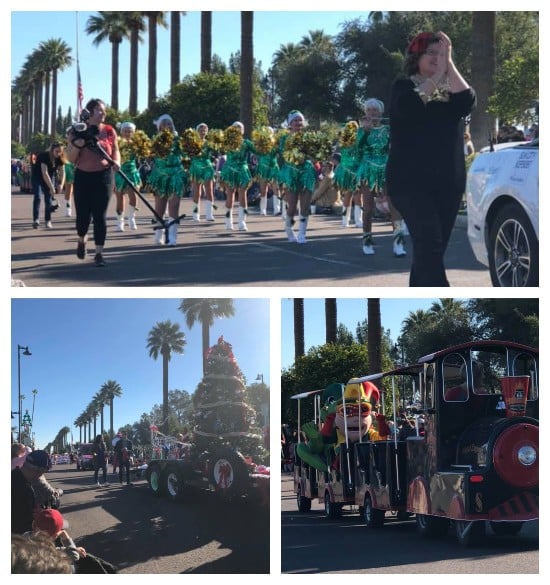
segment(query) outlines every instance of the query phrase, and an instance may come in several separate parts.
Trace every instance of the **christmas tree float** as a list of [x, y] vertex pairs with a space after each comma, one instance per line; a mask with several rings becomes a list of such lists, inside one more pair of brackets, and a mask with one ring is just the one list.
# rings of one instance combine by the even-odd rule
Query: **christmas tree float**
[[193, 450], [198, 457], [209, 455], [211, 480], [217, 490], [236, 489], [236, 484], [245, 481], [244, 475], [260, 483], [269, 477], [268, 459], [269, 454], [262, 444], [262, 431], [256, 424], [256, 414], [253, 408], [247, 403], [243, 375], [234, 356], [231, 344], [225, 341], [222, 336], [215, 345], [208, 350], [206, 361], [204, 376], [193, 395], [194, 412], [193, 423]]

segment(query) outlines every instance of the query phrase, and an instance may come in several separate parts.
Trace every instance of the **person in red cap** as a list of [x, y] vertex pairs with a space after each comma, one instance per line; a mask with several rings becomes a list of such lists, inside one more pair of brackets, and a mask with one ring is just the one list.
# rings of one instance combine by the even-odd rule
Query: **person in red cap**
[[69, 527], [67, 522], [59, 511], [54, 509], [49, 508], [38, 510], [34, 516], [32, 527], [33, 532], [41, 531], [49, 535], [56, 544], [56, 548], [65, 552], [73, 562], [77, 562], [82, 557], [86, 557], [86, 550], [82, 547], [77, 547], [68, 533], [66, 529]]
[[444, 265], [444, 256], [465, 190], [466, 176], [464, 156], [464, 121], [473, 110], [476, 100], [475, 92], [463, 78], [453, 61], [451, 39], [444, 33], [425, 32], [416, 36], [407, 47], [404, 68], [405, 78], [397, 79], [392, 88], [389, 111], [390, 121], [390, 148], [386, 172], [388, 194], [405, 221], [413, 243], [413, 256], [408, 286], [449, 286]]

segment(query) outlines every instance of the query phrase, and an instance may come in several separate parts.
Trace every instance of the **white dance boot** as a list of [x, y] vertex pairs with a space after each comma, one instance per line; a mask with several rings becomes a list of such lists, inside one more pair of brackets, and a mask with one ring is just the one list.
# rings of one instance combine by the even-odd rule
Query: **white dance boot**
[[288, 239], [289, 242], [293, 242], [293, 243], [297, 242], [297, 238], [293, 228], [294, 221], [289, 217], [287, 216], [285, 219], [285, 231], [287, 235]]
[[124, 232], [124, 213], [117, 213], [117, 231], [122, 232]]
[[349, 225], [351, 217], [351, 213], [352, 209], [350, 205], [349, 207], [343, 207], [342, 214], [342, 227], [346, 228], [350, 226]]
[[177, 242], [178, 229], [179, 225], [179, 220], [173, 218], [169, 218], [168, 221], [169, 225], [168, 232], [168, 240], [167, 244], [170, 246], [176, 246]]
[[397, 222], [394, 224], [393, 239], [393, 250], [394, 256], [398, 257], [402, 257], [406, 256], [405, 243], [405, 239], [401, 225], [401, 222]]
[[227, 209], [225, 216], [225, 229], [228, 231], [233, 231], [234, 227], [233, 226], [232, 207], [231, 209]]
[[128, 225], [131, 230], [137, 230], [137, 226], [135, 216], [136, 208], [132, 206], [129, 206], [128, 221]]
[[363, 254], [368, 255], [374, 255], [375, 253], [372, 240], [372, 233], [368, 232], [369, 233], [364, 233], [362, 237], [362, 244]]
[[248, 210], [244, 208], [240, 207], [239, 206], [238, 215], [238, 229], [241, 231], [248, 231], [247, 225], [246, 222], [246, 217], [248, 213]]
[[200, 222], [200, 200], [196, 203], [194, 203], [193, 211], [192, 213], [192, 217], [193, 221], [198, 222]]
[[154, 238], [155, 244], [159, 245], [163, 245], [165, 242], [165, 230], [163, 224], [159, 222], [156, 222], [154, 226]]
[[273, 194], [272, 198], [273, 208], [273, 213], [274, 215], [278, 215], [280, 213], [281, 209], [281, 201], [278, 195]]
[[215, 221], [215, 218], [213, 214], [213, 210], [215, 207], [211, 201], [207, 200], [204, 202], [205, 206], [205, 219], [208, 221]]
[[299, 222], [299, 232], [297, 238], [297, 243], [302, 244], [303, 244], [307, 243], [306, 236], [307, 227], [309, 218], [309, 216], [304, 217], [300, 215]]
[[260, 215], [265, 216], [267, 215], [267, 196], [261, 196], [260, 199]]

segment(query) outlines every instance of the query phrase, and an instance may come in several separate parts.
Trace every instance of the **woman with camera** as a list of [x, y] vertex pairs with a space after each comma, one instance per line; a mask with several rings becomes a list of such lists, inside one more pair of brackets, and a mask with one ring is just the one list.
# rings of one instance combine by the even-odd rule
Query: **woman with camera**
[[62, 191], [65, 178], [64, 173], [65, 158], [62, 145], [58, 143], [53, 143], [48, 150], [38, 154], [31, 170], [32, 185], [34, 197], [33, 200], [33, 229], [39, 228], [39, 217], [41, 194], [43, 192], [45, 209], [45, 224], [46, 228], [52, 228], [51, 217], [51, 213], [57, 209], [58, 205], [55, 199], [55, 194]]
[[105, 103], [99, 99], [92, 99], [87, 103], [82, 117], [85, 124], [83, 129], [73, 127], [69, 132], [69, 140], [67, 152], [68, 160], [75, 164], [74, 189], [74, 199], [76, 211], [76, 223], [78, 238], [76, 254], [79, 259], [85, 259], [87, 237], [92, 218], [95, 247], [95, 266], [104, 267], [103, 250], [107, 232], [106, 219], [107, 210], [113, 187], [113, 170], [120, 169], [120, 155], [117, 142], [117, 135], [113, 127], [104, 123], [106, 112]]

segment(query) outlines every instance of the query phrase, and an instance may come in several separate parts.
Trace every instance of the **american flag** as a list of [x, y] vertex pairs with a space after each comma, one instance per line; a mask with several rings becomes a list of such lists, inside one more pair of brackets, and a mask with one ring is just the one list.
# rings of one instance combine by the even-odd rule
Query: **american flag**
[[83, 108], [84, 95], [80, 72], [79, 64], [77, 61], [77, 100], [78, 110], [78, 114], [79, 116]]

